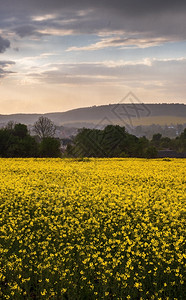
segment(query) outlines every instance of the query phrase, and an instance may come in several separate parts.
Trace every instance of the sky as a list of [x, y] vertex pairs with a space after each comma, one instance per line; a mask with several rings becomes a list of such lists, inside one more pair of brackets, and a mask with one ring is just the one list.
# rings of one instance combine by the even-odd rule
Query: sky
[[0, 0], [0, 114], [60, 112], [80, 107], [118, 103], [131, 91], [142, 103], [186, 103], [186, 0], [155, 0], [91, 0]]

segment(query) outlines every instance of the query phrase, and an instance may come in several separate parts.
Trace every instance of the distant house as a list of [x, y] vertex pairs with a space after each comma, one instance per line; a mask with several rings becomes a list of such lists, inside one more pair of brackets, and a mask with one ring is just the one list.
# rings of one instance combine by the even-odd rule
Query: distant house
[[167, 149], [163, 149], [165, 150], [159, 150], [158, 153], [158, 158], [166, 158], [164, 157], [171, 158], [186, 158], [186, 153], [179, 153], [173, 150]]
[[60, 145], [61, 143], [60, 148], [62, 152], [65, 152], [66, 148], [67, 150], [67, 145], [70, 144], [74, 143], [73, 142], [72, 138], [62, 138], [64, 139], [60, 139]]

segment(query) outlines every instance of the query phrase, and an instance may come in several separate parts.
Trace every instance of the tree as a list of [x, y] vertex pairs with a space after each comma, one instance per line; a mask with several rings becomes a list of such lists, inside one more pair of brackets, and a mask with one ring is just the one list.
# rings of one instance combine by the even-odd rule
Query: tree
[[157, 133], [155, 134], [154, 134], [151, 141], [152, 145], [156, 147], [156, 148], [160, 148], [161, 141], [162, 137], [162, 134], [158, 133]]
[[0, 129], [0, 157], [33, 157], [38, 156], [38, 145], [34, 138], [29, 135], [28, 130], [26, 125], [18, 123], [20, 124], [11, 125], [13, 126], [9, 126], [3, 129]]
[[26, 125], [24, 124], [18, 123], [20, 124], [15, 124], [14, 129], [14, 135], [22, 139], [26, 137], [28, 134], [28, 130]]
[[0, 129], [0, 157], [6, 157], [7, 155], [8, 150], [11, 143], [11, 136], [12, 138], [10, 130], [4, 129]]
[[50, 137], [46, 137], [44, 138], [43, 138], [40, 144], [40, 156], [43, 157], [59, 157], [61, 156], [60, 145], [60, 141], [57, 139]]
[[15, 125], [15, 122], [10, 120], [10, 122], [9, 120], [5, 128], [5, 129], [9, 130], [13, 130]]
[[181, 132], [180, 139], [184, 140], [185, 138], [186, 140], [186, 127], [182, 133]]
[[152, 141], [157, 142], [159, 142], [161, 140], [162, 136], [162, 134], [158, 133], [156, 134], [154, 134], [152, 138]]
[[87, 129], [85, 128], [81, 129], [73, 141], [73, 145], [67, 147], [67, 154], [77, 157], [124, 157], [128, 156], [137, 157], [143, 157], [146, 149], [149, 145], [149, 141], [144, 137], [140, 139], [133, 135], [126, 132], [125, 127], [121, 127], [118, 125], [107, 125], [103, 130], [93, 129]]
[[38, 120], [38, 121], [35, 122], [34, 127], [34, 131], [41, 139], [49, 137], [53, 137], [55, 135], [56, 127], [52, 121], [49, 118], [41, 116]]
[[156, 158], [158, 154], [156, 147], [152, 146], [150, 146], [146, 149], [145, 156], [145, 157], [149, 159], [152, 158]]
[[142, 138], [141, 136], [138, 140], [138, 142], [136, 154], [137, 157], [144, 157], [146, 155], [146, 151], [149, 146], [149, 141], [144, 135]]
[[160, 146], [162, 149], [165, 148], [171, 148], [171, 139], [168, 137], [162, 137], [161, 140]]
[[126, 141], [128, 136], [125, 130], [125, 127], [121, 127], [118, 125], [108, 125], [104, 128], [103, 132], [103, 136], [102, 143], [101, 145], [105, 152], [107, 157], [115, 157], [120, 156], [121, 151], [122, 152], [126, 152]]

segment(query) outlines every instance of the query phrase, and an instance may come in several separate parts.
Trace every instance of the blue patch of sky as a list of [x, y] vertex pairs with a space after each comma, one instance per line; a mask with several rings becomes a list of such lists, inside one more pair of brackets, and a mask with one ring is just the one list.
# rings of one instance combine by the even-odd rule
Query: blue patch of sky
[[144, 48], [122, 49], [119, 47], [111, 47], [98, 50], [86, 51], [69, 51], [71, 52], [62, 51], [59, 54], [62, 58], [67, 60], [67, 62], [83, 62], [85, 61], [92, 62], [110, 60], [116, 61], [120, 60], [133, 61], [143, 60], [145, 58], [169, 59], [175, 58], [186, 57], [185, 52], [186, 54], [186, 42], [174, 42], [170, 43], [166, 43], [162, 45], [152, 47]]
[[63, 62], [70, 63], [93, 62], [111, 60], [116, 61], [120, 60], [129, 61], [135, 61], [142, 60], [146, 58], [168, 59], [175, 58], [186, 57], [186, 41], [178, 42], [170, 42], [157, 46], [145, 48], [141, 48], [121, 49], [121, 47], [112, 47], [104, 48], [99, 50], [85, 51], [65, 51], [71, 47], [81, 47], [88, 46], [97, 42], [102, 39], [96, 35], [71, 35], [69, 36], [45, 36], [40, 39], [36, 40], [25, 39], [19, 40], [19, 51], [13, 50], [14, 44], [7, 52], [7, 58], [11, 56], [11, 60], [22, 58], [29, 56], [38, 56], [44, 53], [54, 53], [50, 56], [43, 57], [39, 64], [46, 63], [58, 63]]

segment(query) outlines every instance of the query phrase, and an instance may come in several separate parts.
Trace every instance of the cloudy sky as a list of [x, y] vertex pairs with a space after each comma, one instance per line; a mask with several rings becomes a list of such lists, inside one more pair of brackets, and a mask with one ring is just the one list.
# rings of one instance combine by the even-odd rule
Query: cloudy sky
[[155, 0], [72, 0], [0, 0], [0, 114], [23, 112], [46, 112], [63, 111], [79, 107], [115, 103], [119, 102], [130, 90], [143, 102], [148, 103], [159, 102], [186, 103], [186, 0], [180, 0]]

